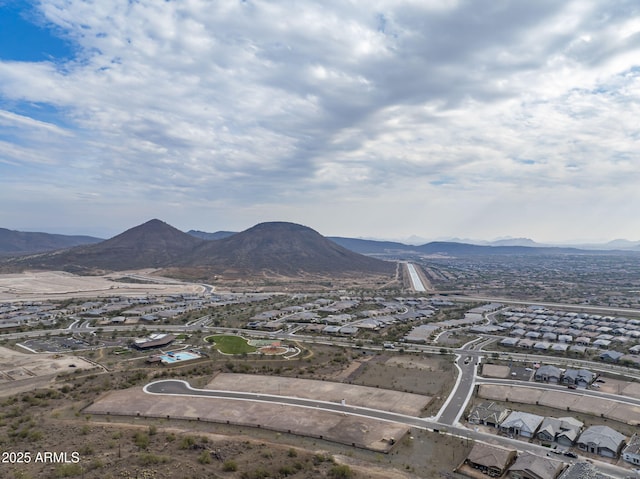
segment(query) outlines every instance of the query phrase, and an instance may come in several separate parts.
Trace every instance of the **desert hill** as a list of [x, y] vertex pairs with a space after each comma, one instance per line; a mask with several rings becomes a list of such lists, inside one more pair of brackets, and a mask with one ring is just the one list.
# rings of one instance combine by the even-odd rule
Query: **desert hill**
[[392, 264], [355, 253], [327, 239], [311, 228], [297, 224], [285, 222], [269, 222], [259, 224], [244, 231], [222, 239], [201, 244], [190, 255], [179, 263], [184, 266], [208, 266], [217, 271], [266, 271], [284, 275], [289, 275], [329, 273], [336, 274], [351, 272], [374, 273], [391, 273], [396, 267]]
[[160, 268], [169, 266], [178, 258], [187, 253], [203, 241], [185, 233], [157, 219], [153, 219], [143, 224], [130, 229], [112, 238], [95, 244], [80, 246], [64, 250], [20, 257], [10, 259], [7, 263], [17, 268], [56, 269], [79, 273], [91, 272], [95, 270], [119, 270], [149, 268]]
[[2, 271], [17, 271], [27, 269], [63, 270], [83, 274], [146, 268], [159, 268], [177, 276], [192, 277], [191, 272], [196, 271], [198, 277], [231, 273], [236, 277], [261, 274], [291, 276], [352, 273], [361, 274], [375, 273], [392, 274], [395, 264], [367, 257], [341, 247], [310, 228], [292, 223], [276, 222], [259, 224], [247, 230], [219, 240], [204, 240], [183, 232], [159, 220], [154, 219], [100, 243], [51, 252], [18, 257], [7, 258], [0, 263]]

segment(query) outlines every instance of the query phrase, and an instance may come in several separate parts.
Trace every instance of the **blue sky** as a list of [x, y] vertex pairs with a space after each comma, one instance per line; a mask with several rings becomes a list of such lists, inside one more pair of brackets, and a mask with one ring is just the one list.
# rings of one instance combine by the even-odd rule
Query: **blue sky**
[[241, 230], [263, 221], [280, 220], [305, 224], [326, 235], [406, 239], [529, 237], [541, 242], [600, 241], [621, 238], [640, 240], [640, 225], [636, 220], [640, 199], [640, 5], [634, 1], [381, 0], [367, 1], [119, 1], [44, 0], [39, 2], [0, 0], [0, 211], [0, 228], [110, 236], [155, 217], [184, 230]]

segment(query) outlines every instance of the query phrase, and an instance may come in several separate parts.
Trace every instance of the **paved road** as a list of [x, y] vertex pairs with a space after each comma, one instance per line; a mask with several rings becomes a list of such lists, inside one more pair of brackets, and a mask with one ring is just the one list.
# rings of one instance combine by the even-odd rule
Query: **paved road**
[[[521, 441], [448, 424], [427, 418], [421, 418], [409, 416], [368, 408], [345, 405], [330, 402], [284, 396], [251, 393], [214, 390], [205, 390], [192, 388], [187, 382], [180, 380], [161, 380], [149, 384], [144, 387], [145, 392], [150, 394], [182, 396], [180, 395], [251, 401], [257, 401], [301, 407], [307, 407], [336, 412], [343, 414], [356, 415], [402, 424], [421, 429], [431, 430], [442, 433], [450, 434], [464, 439], [503, 445], [521, 451], [527, 451], [540, 455], [544, 455], [550, 450], [542, 446]], [[629, 472], [629, 470], [594, 460], [595, 465], [604, 472], [616, 478], [624, 478]]]
[[468, 354], [468, 352], [473, 350], [478, 340], [474, 340], [466, 344], [460, 349], [455, 361], [455, 365], [458, 371], [456, 383], [448, 398], [439, 412], [436, 417], [439, 422], [450, 425], [456, 425], [465, 409], [467, 404], [471, 397], [473, 391], [479, 357], [475, 357]]
[[426, 419], [362, 407], [332, 402], [300, 398], [295, 397], [232, 391], [195, 389], [186, 382], [181, 380], [161, 380], [145, 385], [144, 392], [151, 394], [206, 397], [256, 401], [278, 404], [283, 404], [300, 407], [304, 407], [330, 411], [345, 414], [365, 416], [386, 421], [400, 423], [421, 428], [438, 428], [438, 423]]
[[426, 292], [426, 289], [417, 272], [414, 264], [410, 263], [406, 263], [407, 268], [414, 291], [421, 292]]

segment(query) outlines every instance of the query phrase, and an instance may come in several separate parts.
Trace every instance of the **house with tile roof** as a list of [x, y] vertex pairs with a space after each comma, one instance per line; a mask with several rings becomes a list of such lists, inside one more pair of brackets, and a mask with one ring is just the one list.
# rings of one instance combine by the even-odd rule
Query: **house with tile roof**
[[610, 476], [600, 473], [591, 463], [585, 462], [577, 462], [570, 465], [557, 479], [612, 479]]
[[478, 470], [492, 477], [498, 477], [502, 476], [509, 466], [515, 461], [517, 454], [516, 450], [504, 448], [499, 446], [476, 442], [466, 459], [465, 463]]
[[514, 463], [509, 469], [507, 476], [510, 479], [556, 479], [565, 467], [562, 461], [548, 457], [538, 455], [526, 452], [519, 455]]
[[569, 385], [575, 385], [578, 387], [582, 387], [586, 388], [594, 381], [596, 377], [594, 373], [588, 370], [582, 369], [566, 369], [563, 375], [562, 380], [562, 384]]
[[468, 422], [472, 424], [480, 424], [497, 428], [508, 416], [511, 412], [511, 410], [507, 408], [498, 405], [494, 402], [484, 402], [474, 406], [468, 417]]
[[544, 419], [544, 417], [537, 415], [519, 411], [513, 411], [500, 425], [500, 430], [508, 434], [529, 438], [533, 438], [538, 428]]
[[537, 432], [537, 437], [540, 441], [549, 443], [556, 442], [564, 446], [572, 446], [580, 434], [584, 424], [580, 421], [571, 417], [556, 418], [552, 417], [545, 417]]
[[625, 447], [622, 452], [622, 457], [625, 461], [640, 467], [640, 437], [637, 432], [636, 434], [634, 434]]
[[552, 383], [558, 384], [562, 375], [562, 371], [558, 367], [551, 365], [544, 365], [536, 370], [534, 377], [536, 381]]
[[588, 428], [581, 434], [576, 443], [580, 450], [606, 457], [614, 458], [618, 457], [626, 441], [626, 436], [607, 426], [597, 425]]

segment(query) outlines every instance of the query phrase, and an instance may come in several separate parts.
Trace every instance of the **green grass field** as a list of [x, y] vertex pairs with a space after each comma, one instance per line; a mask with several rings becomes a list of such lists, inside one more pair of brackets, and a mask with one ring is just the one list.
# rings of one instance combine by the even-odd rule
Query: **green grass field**
[[214, 343], [215, 348], [225, 354], [238, 354], [255, 352], [256, 348], [248, 344], [246, 339], [239, 336], [223, 335], [213, 335], [205, 338], [206, 342]]

